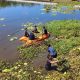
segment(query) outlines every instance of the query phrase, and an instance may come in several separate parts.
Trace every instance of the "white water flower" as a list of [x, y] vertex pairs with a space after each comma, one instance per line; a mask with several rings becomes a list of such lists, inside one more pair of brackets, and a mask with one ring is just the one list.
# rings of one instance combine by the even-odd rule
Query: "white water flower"
[[37, 73], [37, 71], [34, 71], [34, 73]]
[[29, 63], [24, 63], [25, 66], [29, 65], [27, 64]]

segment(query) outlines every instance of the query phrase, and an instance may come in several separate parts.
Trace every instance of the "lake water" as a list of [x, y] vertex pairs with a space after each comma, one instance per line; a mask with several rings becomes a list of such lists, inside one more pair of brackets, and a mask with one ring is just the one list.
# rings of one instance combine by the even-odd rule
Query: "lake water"
[[[2, 59], [13, 60], [17, 59], [18, 54], [17, 50], [17, 46], [21, 45], [21, 41], [20, 43], [18, 39], [23, 35], [24, 35], [24, 31], [21, 29], [25, 27], [23, 25], [29, 22], [32, 23], [36, 24], [40, 23], [44, 23], [43, 24], [50, 21], [55, 20], [68, 20], [73, 19], [73, 20], [77, 19], [75, 20], [80, 20], [80, 10], [76, 9], [78, 10], [74, 10], [66, 13], [67, 9], [67, 7], [65, 6], [61, 8], [62, 10], [54, 8], [53, 6], [46, 5], [34, 4], [30, 3], [32, 4], [26, 3], [21, 3], [5, 2], [0, 2], [0, 58]], [[15, 40], [13, 42], [12, 39], [14, 36]]]

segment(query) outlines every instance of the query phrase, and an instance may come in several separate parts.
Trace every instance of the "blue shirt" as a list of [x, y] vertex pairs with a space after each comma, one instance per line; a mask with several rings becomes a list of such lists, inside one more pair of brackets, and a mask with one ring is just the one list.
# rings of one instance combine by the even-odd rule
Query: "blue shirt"
[[56, 53], [55, 49], [51, 47], [48, 47], [48, 51], [50, 54], [51, 55], [55, 55]]

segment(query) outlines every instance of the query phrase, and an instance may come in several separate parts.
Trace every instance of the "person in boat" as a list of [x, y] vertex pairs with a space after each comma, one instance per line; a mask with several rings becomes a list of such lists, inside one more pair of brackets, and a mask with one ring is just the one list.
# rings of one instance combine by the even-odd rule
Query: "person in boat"
[[25, 36], [28, 37], [29, 37], [29, 34], [27, 28], [25, 30]]
[[35, 25], [33, 30], [32, 31], [32, 32], [37, 33], [39, 33], [37, 29], [37, 26]]
[[48, 53], [47, 60], [45, 67], [46, 70], [52, 70], [54, 68], [50, 65], [53, 64], [54, 64], [58, 62], [58, 60], [53, 60], [53, 57], [49, 54]]
[[32, 31], [29, 35], [29, 39], [32, 40], [36, 39], [35, 38], [35, 36], [33, 32]]
[[47, 30], [44, 25], [42, 32], [44, 34], [48, 34]]
[[48, 51], [51, 56], [51, 57], [56, 58], [57, 57], [57, 53], [55, 49], [49, 44], [48, 47]]

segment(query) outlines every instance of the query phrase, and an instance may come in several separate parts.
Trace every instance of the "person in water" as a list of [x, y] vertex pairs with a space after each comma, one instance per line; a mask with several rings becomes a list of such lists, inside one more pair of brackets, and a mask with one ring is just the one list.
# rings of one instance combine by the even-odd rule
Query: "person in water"
[[33, 30], [32, 31], [32, 32], [37, 33], [39, 33], [37, 29], [37, 26], [35, 25]]
[[44, 25], [42, 32], [44, 34], [48, 34], [47, 30]]
[[48, 51], [51, 56], [51, 57], [56, 58], [57, 57], [57, 53], [55, 49], [49, 44], [48, 47]]
[[28, 37], [29, 37], [29, 34], [27, 28], [25, 30], [25, 36]]
[[31, 32], [29, 36], [30, 41], [31, 40], [34, 40], [35, 38], [35, 36], [33, 32]]
[[54, 68], [50, 65], [53, 64], [54, 64], [58, 62], [57, 60], [54, 61], [52, 56], [48, 54], [47, 59], [47, 61], [45, 67], [46, 70], [52, 70]]

